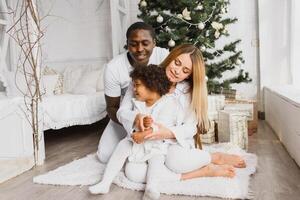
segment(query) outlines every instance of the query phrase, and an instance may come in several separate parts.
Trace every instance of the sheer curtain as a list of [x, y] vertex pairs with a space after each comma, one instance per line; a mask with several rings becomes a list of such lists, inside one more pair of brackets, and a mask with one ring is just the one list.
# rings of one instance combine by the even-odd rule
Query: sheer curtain
[[300, 39], [300, 1], [298, 0], [291, 0], [291, 49], [291, 58], [290, 56], [291, 62], [292, 82], [293, 85], [299, 88], [300, 88]]
[[6, 2], [5, 0], [0, 0], [0, 82], [4, 82], [0, 85], [0, 91], [3, 91], [4, 89], [2, 86], [2, 84], [5, 86], [7, 81], [6, 81], [5, 77], [5, 73], [7, 70], [7, 62], [6, 64], [8, 48], [9, 36], [6, 32], [8, 29], [9, 28], [8, 11], [7, 7]]

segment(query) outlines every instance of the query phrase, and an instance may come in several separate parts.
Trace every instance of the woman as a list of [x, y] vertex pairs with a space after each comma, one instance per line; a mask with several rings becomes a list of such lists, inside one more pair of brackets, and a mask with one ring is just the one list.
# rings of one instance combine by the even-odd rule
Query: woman
[[[165, 165], [174, 172], [180, 173], [180, 180], [184, 180], [199, 177], [216, 176], [231, 177], [235, 176], [234, 167], [245, 167], [245, 161], [239, 156], [221, 153], [210, 153], [195, 148], [193, 137], [196, 133], [198, 138], [200, 133], [197, 133], [197, 126], [203, 130], [208, 129], [209, 123], [207, 116], [207, 92], [205, 76], [205, 67], [203, 57], [199, 49], [192, 45], [188, 44], [183, 44], [173, 49], [160, 66], [165, 68], [167, 77], [172, 83], [172, 87], [170, 91], [178, 100], [183, 108], [186, 112], [184, 123], [178, 126], [172, 127], [168, 129], [162, 125], [158, 124], [159, 128], [158, 131], [148, 134], [144, 139], [152, 140], [175, 139], [179, 144], [169, 147]], [[134, 125], [138, 126], [142, 130], [144, 129], [142, 121], [145, 116], [132, 110], [132, 104], [130, 100], [133, 95], [132, 87], [129, 87], [125, 96], [117, 113], [118, 118], [127, 132], [132, 134]], [[140, 182], [144, 182], [147, 170], [146, 164], [127, 163], [125, 171], [128, 178], [134, 181]], [[196, 120], [191, 114], [194, 110], [196, 114]], [[166, 175], [168, 170], [166, 169]]]

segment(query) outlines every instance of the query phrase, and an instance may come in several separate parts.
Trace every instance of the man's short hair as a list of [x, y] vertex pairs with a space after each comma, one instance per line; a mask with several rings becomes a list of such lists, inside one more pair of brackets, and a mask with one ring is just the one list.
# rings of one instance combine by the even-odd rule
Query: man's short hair
[[127, 30], [126, 35], [126, 39], [128, 40], [132, 32], [134, 32], [136, 30], [146, 30], [150, 32], [151, 37], [152, 37], [154, 41], [155, 39], [155, 32], [154, 28], [150, 25], [144, 22], [136, 22], [132, 24]]

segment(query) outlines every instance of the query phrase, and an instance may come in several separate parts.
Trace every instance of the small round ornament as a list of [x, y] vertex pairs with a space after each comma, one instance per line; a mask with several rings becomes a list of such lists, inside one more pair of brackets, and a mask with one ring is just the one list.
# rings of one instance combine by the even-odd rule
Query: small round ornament
[[163, 18], [160, 14], [156, 19], [156, 20], [158, 23], [162, 23], [164, 19]]
[[147, 6], [147, 2], [144, 0], [142, 0], [140, 3], [141, 8], [142, 7], [146, 7]]
[[171, 38], [168, 42], [168, 46], [170, 47], [174, 47], [175, 45], [175, 41], [172, 39]]
[[205, 24], [202, 22], [200, 22], [198, 25], [198, 29], [202, 30], [203, 28], [204, 30]]

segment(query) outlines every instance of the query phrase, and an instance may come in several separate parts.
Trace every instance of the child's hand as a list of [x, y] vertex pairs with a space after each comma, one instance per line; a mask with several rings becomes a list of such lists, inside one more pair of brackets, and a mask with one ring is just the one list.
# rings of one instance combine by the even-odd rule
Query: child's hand
[[144, 121], [143, 119], [147, 116], [145, 115], [140, 113], [136, 115], [134, 122], [134, 126], [139, 130], [144, 131], [145, 127], [144, 126], [143, 120]]
[[147, 116], [143, 118], [143, 124], [146, 129], [150, 128], [152, 126], [153, 120], [151, 116]]
[[133, 136], [131, 136], [135, 143], [140, 144], [144, 142], [146, 140], [144, 139], [146, 135], [149, 135], [152, 131], [152, 129], [150, 129], [148, 130], [135, 132], [131, 135]]

